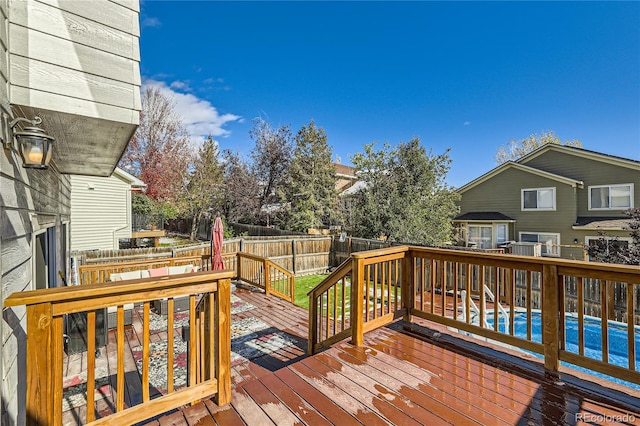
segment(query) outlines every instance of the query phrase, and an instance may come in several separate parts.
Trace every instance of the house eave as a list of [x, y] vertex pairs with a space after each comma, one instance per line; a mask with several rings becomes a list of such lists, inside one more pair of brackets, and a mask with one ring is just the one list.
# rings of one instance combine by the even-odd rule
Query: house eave
[[52, 160], [61, 174], [71, 174], [104, 177], [109, 177], [114, 173], [116, 166], [138, 126], [137, 111], [131, 111], [132, 118], [129, 122], [123, 121], [117, 121], [95, 117], [23, 106], [17, 106], [21, 112], [21, 116], [32, 118], [38, 116], [42, 118], [42, 127], [47, 133], [55, 138]]
[[510, 168], [514, 168], [525, 172], [533, 174], [569, 185], [573, 187], [581, 188], [585, 187], [583, 181], [577, 180], [551, 173], [528, 166], [516, 162], [511, 161], [504, 163], [488, 172], [471, 182], [463, 186], [457, 190], [458, 193], [462, 193], [488, 180]]
[[599, 153], [594, 151], [586, 150], [581, 148], [548, 143], [518, 159], [517, 162], [521, 164], [525, 163], [543, 154], [548, 151], [553, 150], [588, 159], [610, 164], [635, 170], [640, 171], [640, 161]]

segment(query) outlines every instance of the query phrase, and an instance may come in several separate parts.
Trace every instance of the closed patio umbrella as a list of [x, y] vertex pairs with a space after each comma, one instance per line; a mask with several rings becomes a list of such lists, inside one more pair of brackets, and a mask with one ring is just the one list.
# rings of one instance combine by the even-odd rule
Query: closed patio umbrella
[[221, 218], [220, 217], [216, 217], [212, 231], [212, 270], [224, 270], [224, 263], [221, 252], [222, 248], [224, 235], [224, 231]]

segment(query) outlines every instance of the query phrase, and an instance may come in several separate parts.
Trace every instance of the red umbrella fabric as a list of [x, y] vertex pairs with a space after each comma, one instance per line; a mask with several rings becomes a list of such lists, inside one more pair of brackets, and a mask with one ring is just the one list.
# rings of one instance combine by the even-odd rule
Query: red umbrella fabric
[[212, 231], [212, 270], [224, 270], [224, 263], [221, 252], [222, 248], [224, 235], [224, 231], [221, 218], [220, 217], [216, 217]]

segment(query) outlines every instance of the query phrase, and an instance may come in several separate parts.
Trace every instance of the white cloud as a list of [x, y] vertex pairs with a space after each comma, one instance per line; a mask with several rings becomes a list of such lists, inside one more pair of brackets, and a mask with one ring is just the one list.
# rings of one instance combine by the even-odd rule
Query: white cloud
[[170, 84], [170, 88], [173, 89], [185, 91], [189, 92], [191, 89], [188, 82], [178, 81], [174, 81]]
[[147, 17], [142, 20], [141, 25], [144, 28], [148, 27], [155, 28], [159, 27], [162, 25], [160, 20], [158, 18], [152, 17]]
[[182, 117], [183, 122], [189, 133], [192, 142], [199, 145], [209, 134], [214, 137], [227, 137], [231, 132], [223, 127], [228, 123], [236, 121], [240, 122], [242, 117], [231, 113], [221, 114], [218, 111], [208, 100], [201, 99], [190, 93], [181, 93], [176, 90], [188, 88], [188, 84], [177, 81], [174, 81], [169, 88], [165, 82], [154, 80], [145, 80], [143, 83], [143, 88], [150, 86], [158, 88], [162, 94], [172, 101], [176, 112]]

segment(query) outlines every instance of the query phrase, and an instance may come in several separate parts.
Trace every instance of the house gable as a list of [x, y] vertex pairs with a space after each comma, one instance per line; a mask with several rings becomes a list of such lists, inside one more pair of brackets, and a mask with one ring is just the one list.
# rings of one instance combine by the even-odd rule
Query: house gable
[[456, 191], [461, 194], [492, 179], [508, 170], [517, 170], [546, 179], [560, 183], [570, 185], [576, 187], [581, 187], [583, 183], [579, 180], [574, 179], [558, 174], [549, 172], [515, 162], [506, 162], [478, 178], [463, 186]]
[[518, 163], [524, 163], [528, 166], [554, 174], [558, 173], [583, 182], [585, 187], [577, 192], [577, 200], [578, 216], [624, 216], [622, 212], [624, 208], [613, 210], [589, 210], [589, 188], [594, 186], [613, 185], [624, 185], [631, 184], [633, 188], [632, 197], [635, 201], [633, 205], [637, 208], [640, 201], [640, 161], [611, 156], [577, 148], [555, 145], [546, 145], [519, 160]]

